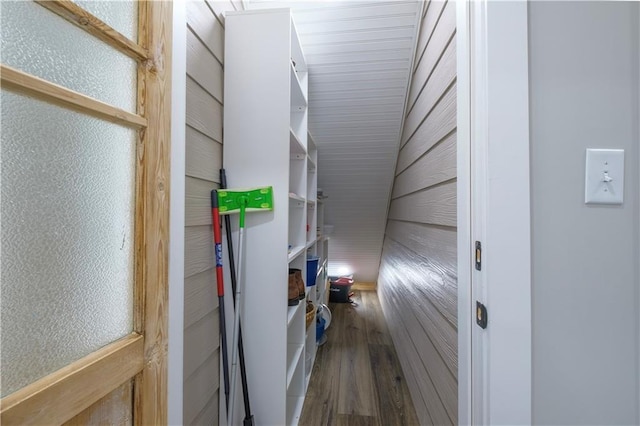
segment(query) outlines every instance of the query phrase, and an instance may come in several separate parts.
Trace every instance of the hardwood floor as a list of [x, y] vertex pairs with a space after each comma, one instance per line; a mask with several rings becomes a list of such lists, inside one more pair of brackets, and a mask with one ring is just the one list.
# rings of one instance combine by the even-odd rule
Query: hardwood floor
[[356, 304], [330, 304], [332, 315], [332, 322], [326, 332], [328, 336], [327, 342], [319, 347], [299, 425], [338, 425], [342, 426], [373, 425], [416, 425], [418, 421], [401, 368], [386, 325], [377, 295], [374, 291], [355, 291], [352, 299]]

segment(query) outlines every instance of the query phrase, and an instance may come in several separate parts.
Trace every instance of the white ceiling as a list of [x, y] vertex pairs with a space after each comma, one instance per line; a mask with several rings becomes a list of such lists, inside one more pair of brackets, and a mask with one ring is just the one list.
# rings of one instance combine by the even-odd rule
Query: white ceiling
[[347, 268], [359, 282], [374, 282], [377, 278], [390, 195], [397, 156], [407, 89], [415, 44], [421, 1], [308, 1], [280, 2], [265, 0], [253, 0], [245, 3], [248, 9], [279, 7], [291, 7], [309, 70], [309, 128], [318, 148], [318, 185], [329, 197], [326, 201], [325, 223], [335, 226], [329, 245], [330, 273], [337, 274], [340, 268]]

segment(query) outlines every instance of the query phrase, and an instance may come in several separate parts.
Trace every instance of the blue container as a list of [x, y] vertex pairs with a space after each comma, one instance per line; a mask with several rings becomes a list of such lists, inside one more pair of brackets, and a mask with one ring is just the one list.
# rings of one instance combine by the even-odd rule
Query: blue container
[[326, 322], [324, 318], [319, 317], [317, 322], [316, 325], [316, 342], [319, 343], [324, 333], [325, 328], [325, 324]]
[[317, 271], [318, 265], [319, 257], [311, 255], [307, 257], [307, 275], [306, 286], [314, 286], [316, 282]]

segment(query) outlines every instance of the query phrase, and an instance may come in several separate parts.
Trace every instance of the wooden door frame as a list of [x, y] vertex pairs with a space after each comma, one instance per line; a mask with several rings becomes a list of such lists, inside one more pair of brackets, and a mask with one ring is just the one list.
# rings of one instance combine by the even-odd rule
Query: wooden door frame
[[[475, 3], [457, 2], [458, 116], [458, 290], [459, 424], [530, 424], [532, 419], [531, 302], [531, 252], [529, 156], [528, 18], [526, 2], [496, 2], [484, 0]], [[488, 307], [488, 326], [485, 331], [475, 325], [475, 300], [483, 302]], [[477, 239], [483, 243], [482, 270], [477, 272], [474, 267], [474, 243]]]
[[52, 0], [37, 3], [138, 62], [138, 109], [134, 114], [63, 87], [1, 64], [0, 75], [3, 89], [20, 93], [79, 112], [135, 129], [139, 132], [136, 163], [136, 203], [134, 248], [135, 276], [133, 333], [94, 352], [1, 399], [0, 423], [8, 425], [21, 424], [64, 423], [89, 407], [127, 381], [134, 380], [134, 423], [139, 424], [167, 424], [167, 330], [169, 207], [169, 162], [170, 144], [172, 3], [167, 1], [139, 2], [138, 42], [133, 42], [88, 12], [68, 1]]

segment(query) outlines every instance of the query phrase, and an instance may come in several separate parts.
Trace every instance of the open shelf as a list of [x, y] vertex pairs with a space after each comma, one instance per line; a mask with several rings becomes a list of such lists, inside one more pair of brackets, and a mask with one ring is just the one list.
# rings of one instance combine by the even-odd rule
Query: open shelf
[[314, 363], [317, 349], [316, 338], [316, 324], [315, 319], [309, 328], [308, 326], [306, 331], [305, 350], [305, 389], [307, 389], [313, 368]]
[[304, 94], [303, 90], [302, 85], [294, 68], [293, 63], [290, 63], [291, 83], [291, 107], [292, 109], [301, 111], [307, 108], [307, 100]]
[[316, 168], [316, 165], [314, 161], [308, 155], [307, 161], [308, 159], [308, 171], [313, 172], [315, 172]]
[[294, 374], [298, 368], [300, 362], [302, 358], [302, 354], [304, 350], [304, 344], [288, 344], [287, 353], [287, 389], [289, 389]]
[[289, 263], [290, 263], [303, 253], [307, 247], [305, 246], [296, 246], [292, 248], [290, 254], [289, 252], [288, 259]]
[[303, 303], [298, 303], [297, 305], [293, 306], [288, 306], [287, 315], [287, 324], [289, 327], [292, 323], [298, 310], [302, 304]]
[[294, 129], [290, 129], [290, 153], [293, 154], [305, 155], [306, 154], [306, 150], [304, 146], [293, 130]]
[[305, 198], [295, 194], [291, 193], [289, 195], [289, 200], [291, 201], [295, 201], [303, 203], [305, 203]]
[[304, 402], [304, 396], [293, 396], [291, 397], [287, 397], [287, 424], [292, 425], [298, 425], [303, 406]]
[[299, 72], [307, 72], [307, 66], [306, 61], [301, 45], [298, 35], [295, 23], [292, 18], [291, 23], [291, 55], [292, 59], [296, 62], [296, 66]]

